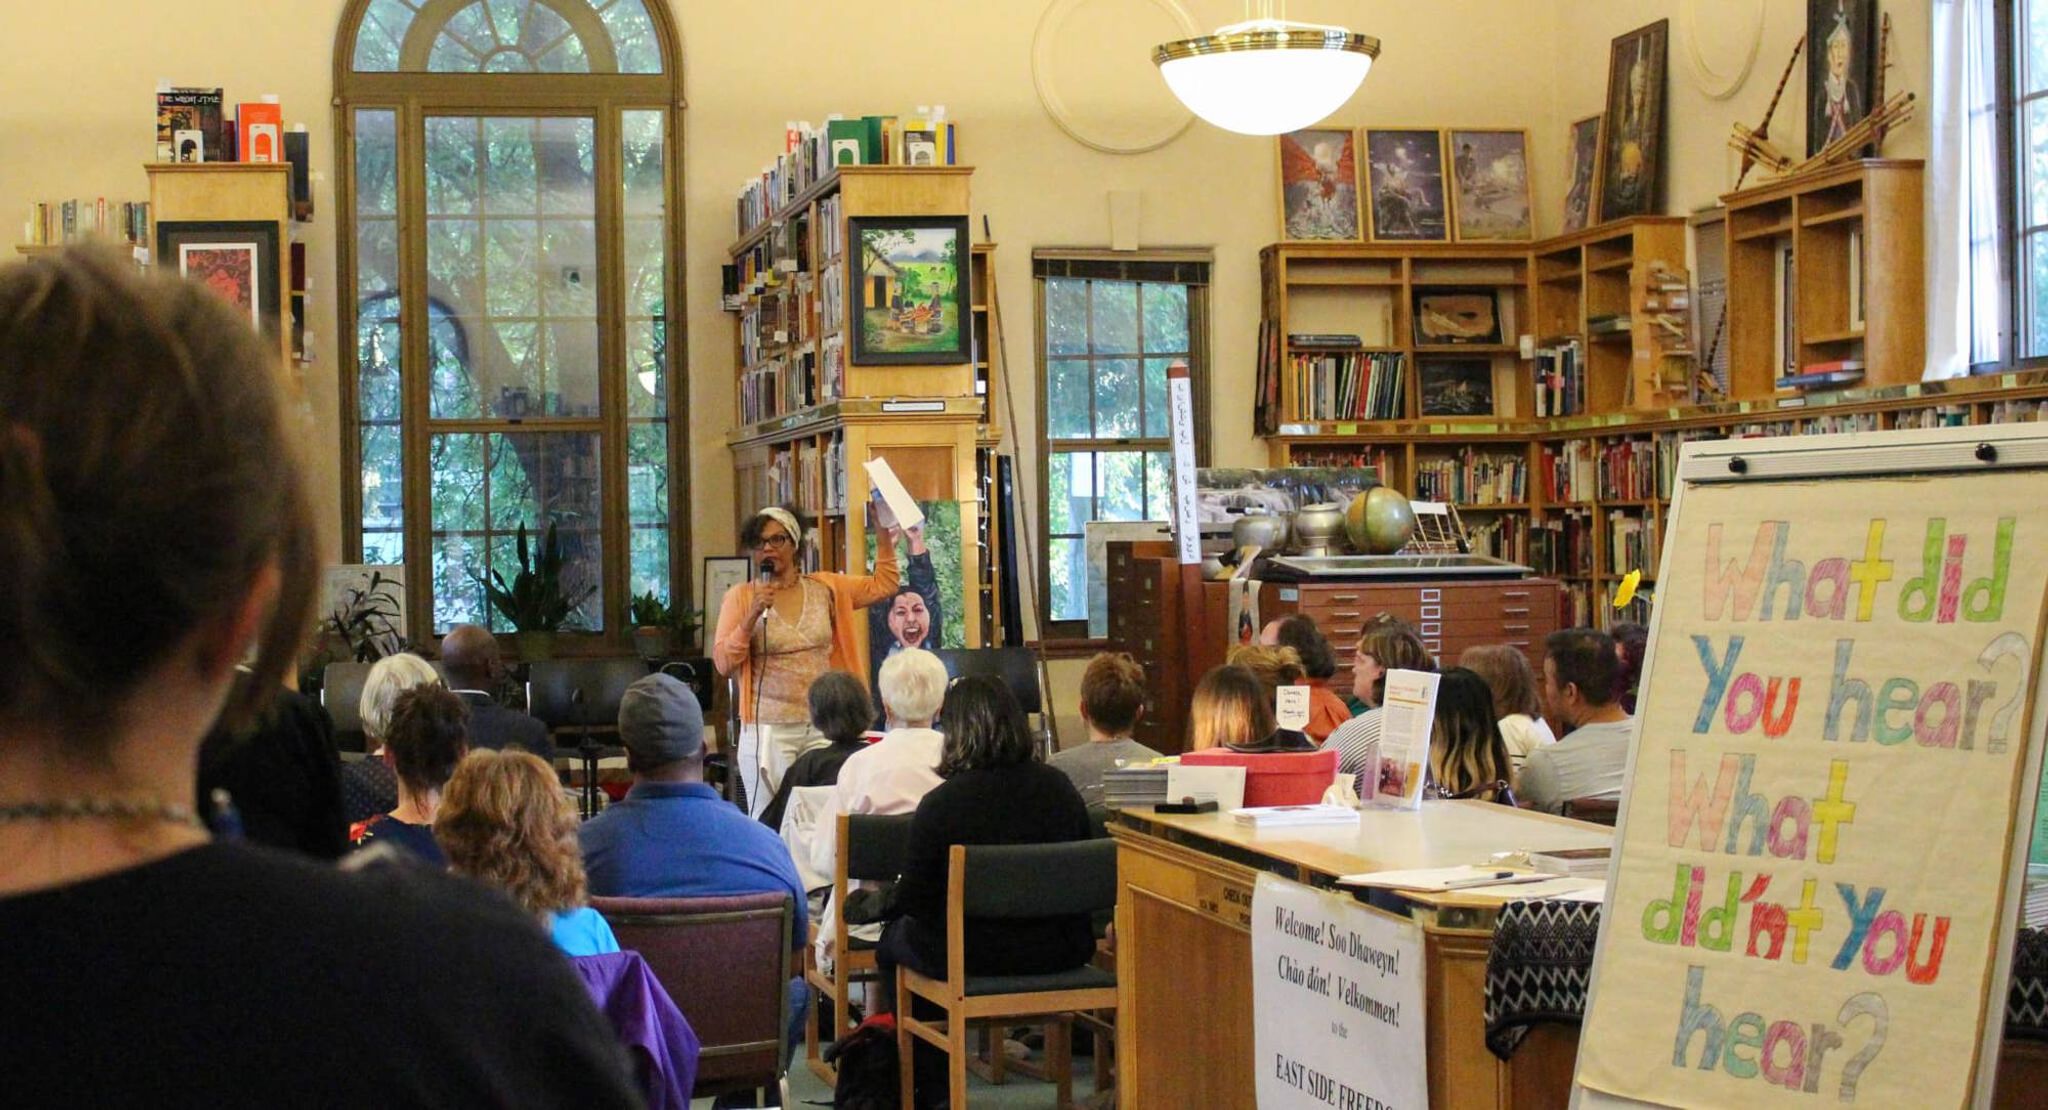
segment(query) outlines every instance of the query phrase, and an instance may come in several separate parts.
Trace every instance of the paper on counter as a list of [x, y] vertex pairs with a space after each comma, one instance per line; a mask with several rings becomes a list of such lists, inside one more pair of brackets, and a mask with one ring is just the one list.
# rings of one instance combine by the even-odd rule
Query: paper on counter
[[1175, 763], [1167, 766], [1166, 798], [1170, 802], [1178, 802], [1192, 795], [1198, 801], [1215, 800], [1220, 811], [1228, 812], [1242, 807], [1246, 780], [1246, 767], [1192, 766]]

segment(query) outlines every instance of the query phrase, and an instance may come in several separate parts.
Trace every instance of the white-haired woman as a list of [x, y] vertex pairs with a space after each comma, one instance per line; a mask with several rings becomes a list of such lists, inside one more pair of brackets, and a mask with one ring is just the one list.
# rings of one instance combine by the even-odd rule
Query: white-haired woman
[[345, 822], [350, 826], [393, 810], [399, 804], [397, 775], [382, 754], [393, 708], [400, 694], [418, 685], [441, 685], [440, 677], [428, 661], [413, 653], [398, 653], [378, 660], [365, 678], [358, 708], [365, 740], [364, 749], [371, 758], [346, 762], [342, 770], [342, 787]]
[[719, 617], [711, 655], [719, 674], [738, 677], [737, 708], [741, 724], [735, 763], [750, 814], [758, 817], [775, 794], [783, 774], [799, 755], [830, 742], [811, 726], [807, 697], [812, 682], [831, 669], [862, 676], [868, 675], [868, 626], [861, 609], [895, 595], [899, 577], [893, 528], [878, 528], [874, 573], [863, 575], [801, 571], [808, 521], [800, 509], [787, 506], [766, 508], [750, 518], [740, 530], [740, 545], [755, 562], [757, 574], [753, 584], [727, 592]]
[[[889, 728], [880, 741], [850, 756], [841, 768], [828, 803], [818, 815], [810, 862], [818, 875], [833, 875], [836, 861], [837, 814], [907, 814], [915, 811], [920, 800], [942, 781], [937, 769], [944, 750], [944, 736], [932, 727], [950, 680], [942, 662], [933, 653], [920, 649], [903, 649], [883, 663], [877, 680]], [[831, 958], [830, 941], [839, 907], [828, 904], [820, 924], [818, 946], [819, 962], [828, 964]], [[877, 925], [866, 938], [878, 940], [880, 931]]]

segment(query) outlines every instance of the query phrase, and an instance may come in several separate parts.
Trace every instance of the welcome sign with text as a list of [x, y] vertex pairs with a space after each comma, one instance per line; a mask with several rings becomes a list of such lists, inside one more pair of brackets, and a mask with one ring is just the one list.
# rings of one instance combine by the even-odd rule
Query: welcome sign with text
[[1968, 1102], [1975, 1084], [1988, 981], [1997, 959], [2005, 895], [2048, 564], [2048, 478], [2012, 472], [1687, 485], [1675, 506], [1625, 816], [1576, 1079], [1591, 1091], [1671, 1105], [1954, 1106]]

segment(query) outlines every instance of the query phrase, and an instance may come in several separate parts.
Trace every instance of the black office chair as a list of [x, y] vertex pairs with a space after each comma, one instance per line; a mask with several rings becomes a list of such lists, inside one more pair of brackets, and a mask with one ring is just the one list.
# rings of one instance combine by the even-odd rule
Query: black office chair
[[319, 701], [332, 719], [337, 750], [357, 752], [365, 751], [366, 743], [360, 712], [361, 697], [372, 663], [338, 662], [328, 664], [323, 671]]
[[1045, 709], [1036, 656], [1032, 649], [1023, 647], [972, 649], [940, 649], [935, 652], [952, 678], [974, 675], [993, 677], [1002, 681], [1011, 691], [1027, 716], [1037, 714], [1040, 718], [1040, 740], [1048, 756], [1052, 753], [1050, 715]]
[[[528, 711], [546, 724], [554, 735], [575, 735], [574, 747], [583, 761], [583, 803], [585, 816], [597, 813], [598, 763], [601, 758], [624, 753], [616, 744], [618, 711], [626, 688], [649, 672], [645, 663], [636, 657], [590, 659], [544, 660], [531, 663], [526, 684]], [[607, 737], [613, 742], [608, 745], [599, 738]]]

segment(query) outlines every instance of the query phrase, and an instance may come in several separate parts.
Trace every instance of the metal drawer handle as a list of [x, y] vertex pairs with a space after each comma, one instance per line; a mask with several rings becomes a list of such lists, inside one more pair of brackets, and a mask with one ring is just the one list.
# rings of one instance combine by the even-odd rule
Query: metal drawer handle
[[1526, 623], [1519, 624], [1504, 624], [1499, 626], [1502, 632], [1526, 632], [1530, 630], [1530, 625]]
[[1500, 595], [1504, 598], [1525, 598], [1531, 595], [1529, 590], [1519, 590], [1515, 591], [1503, 590]]
[[1324, 599], [1331, 602], [1355, 602], [1359, 600], [1359, 595], [1353, 594], [1333, 594]]
[[1530, 613], [1530, 608], [1526, 606], [1520, 607], [1508, 607], [1501, 610], [1504, 615], [1526, 615]]

